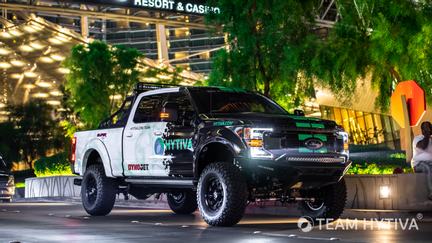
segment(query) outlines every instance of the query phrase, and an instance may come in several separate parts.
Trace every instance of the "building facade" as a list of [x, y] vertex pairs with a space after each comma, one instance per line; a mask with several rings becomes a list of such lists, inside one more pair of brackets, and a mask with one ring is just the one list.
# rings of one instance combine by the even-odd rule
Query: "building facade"
[[[59, 65], [65, 54], [65, 49], [70, 48], [73, 42], [66, 42], [76, 33], [84, 40], [96, 39], [105, 41], [111, 44], [133, 47], [141, 51], [148, 58], [163, 64], [174, 66], [206, 76], [211, 70], [211, 59], [218, 50], [225, 47], [225, 36], [205, 24], [204, 13], [221, 11], [216, 7], [206, 5], [206, 0], [117, 0], [63, 1], [43, 0], [38, 1], [8, 0], [0, 2], [2, 28], [4, 33], [12, 32], [11, 25], [21, 26], [29, 21], [28, 15], [33, 15], [49, 23], [42, 31], [51, 28], [58, 32], [54, 37], [46, 37], [54, 34], [37, 35], [43, 31], [28, 34], [21, 44], [16, 46], [16, 50], [9, 50], [7, 54], [12, 53], [23, 58], [25, 65], [17, 70], [10, 59], [0, 62], [3, 73], [1, 80], [0, 115], [2, 106], [6, 106], [9, 97], [15, 93], [19, 83], [23, 88], [21, 96], [26, 95], [36, 99], [45, 99], [53, 105], [59, 105], [59, 95], [58, 84], [62, 82], [59, 76], [63, 72]], [[378, 144], [393, 149], [401, 149], [399, 127], [388, 114], [376, 110], [374, 104], [375, 97], [372, 88], [359, 87], [359, 93], [353, 96], [363, 101], [349, 104], [339, 101], [334, 95], [322, 88], [317, 91], [316, 99], [307, 102], [304, 107], [307, 115], [334, 120], [351, 134], [351, 143], [362, 145]], [[320, 11], [317, 17], [317, 33], [325, 35], [339, 17], [333, 1], [325, 0], [317, 0]], [[18, 35], [10, 39], [0, 37], [0, 58], [2, 41], [6, 44], [14, 38], [22, 38]], [[34, 41], [35, 38], [48, 38], [48, 42]], [[49, 69], [58, 71], [55, 76], [50, 75]], [[61, 32], [69, 32], [74, 33], [63, 37]], [[42, 56], [50, 49], [49, 57]], [[28, 48], [27, 52], [19, 48]]]

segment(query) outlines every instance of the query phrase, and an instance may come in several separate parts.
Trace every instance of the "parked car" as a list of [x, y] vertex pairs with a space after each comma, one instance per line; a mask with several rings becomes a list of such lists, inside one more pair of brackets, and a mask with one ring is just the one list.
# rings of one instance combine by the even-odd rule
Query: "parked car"
[[10, 202], [15, 193], [15, 187], [14, 178], [7, 167], [7, 166], [1, 155], [0, 156], [0, 201], [6, 202]]
[[168, 204], [175, 213], [184, 214], [193, 213], [198, 207], [203, 218], [210, 226], [228, 226], [236, 224], [242, 217], [248, 202], [264, 199], [276, 199], [285, 203], [299, 203], [304, 215], [313, 218], [337, 219], [343, 212], [346, 200], [346, 188], [343, 176], [350, 165], [348, 149], [348, 135], [333, 121], [305, 117], [303, 111], [290, 114], [273, 101], [260, 94], [237, 89], [218, 87], [175, 87], [167, 88], [139, 84], [132, 96], [128, 97], [119, 111], [102, 123], [97, 130], [77, 132], [72, 143], [72, 159], [75, 173], [83, 177], [74, 182], [81, 187], [82, 202], [85, 210], [92, 215], [107, 215], [113, 207], [116, 193], [130, 194], [139, 199], [145, 199], [156, 193], [167, 193]]

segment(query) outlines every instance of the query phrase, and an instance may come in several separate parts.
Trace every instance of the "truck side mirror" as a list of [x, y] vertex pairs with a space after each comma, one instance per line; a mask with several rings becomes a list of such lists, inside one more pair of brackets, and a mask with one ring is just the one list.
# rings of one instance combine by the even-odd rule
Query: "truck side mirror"
[[305, 116], [305, 115], [304, 111], [299, 109], [295, 109], [294, 111], [294, 115], [297, 116]]
[[166, 103], [162, 109], [160, 113], [160, 119], [161, 121], [170, 122], [177, 122], [178, 120], [178, 108], [176, 104], [174, 103]]

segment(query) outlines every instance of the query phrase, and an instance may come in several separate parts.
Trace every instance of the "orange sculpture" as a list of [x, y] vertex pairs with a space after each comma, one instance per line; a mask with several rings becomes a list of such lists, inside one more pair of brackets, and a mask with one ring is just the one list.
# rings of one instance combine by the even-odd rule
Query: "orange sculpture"
[[403, 128], [405, 127], [405, 119], [406, 115], [404, 112], [403, 96], [405, 97], [406, 103], [406, 107], [408, 112], [409, 124], [411, 126], [417, 126], [426, 111], [426, 105], [425, 92], [415, 81], [411, 80], [412, 81], [404, 81], [399, 83], [396, 88], [391, 97], [391, 115], [399, 125]]

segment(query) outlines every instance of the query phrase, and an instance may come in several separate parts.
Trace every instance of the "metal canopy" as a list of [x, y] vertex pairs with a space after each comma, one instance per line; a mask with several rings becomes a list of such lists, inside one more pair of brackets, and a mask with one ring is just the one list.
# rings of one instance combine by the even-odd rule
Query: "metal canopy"
[[[61, 63], [70, 52], [73, 46], [80, 43], [86, 43], [91, 40], [85, 39], [79, 34], [66, 28], [60, 26], [33, 15], [23, 16], [24, 21], [18, 24], [15, 24], [5, 19], [0, 18], [0, 22], [3, 27], [0, 31], [0, 120], [5, 120], [8, 114], [6, 108], [8, 104], [16, 104], [25, 103], [37, 99], [45, 101], [48, 104], [57, 108], [61, 108], [62, 94], [59, 87], [65, 82], [65, 75], [70, 71], [62, 67]], [[138, 70], [144, 72], [150, 69], [158, 69], [164, 71], [156, 77], [146, 77], [144, 74], [140, 79], [144, 82], [156, 82], [165, 80], [168, 81], [172, 79], [176, 69], [172, 66], [166, 63], [160, 63], [147, 58], [143, 58], [139, 61]], [[183, 80], [181, 85], [191, 85], [199, 80], [203, 80], [204, 76], [185, 70], [179, 74], [175, 74]]]

